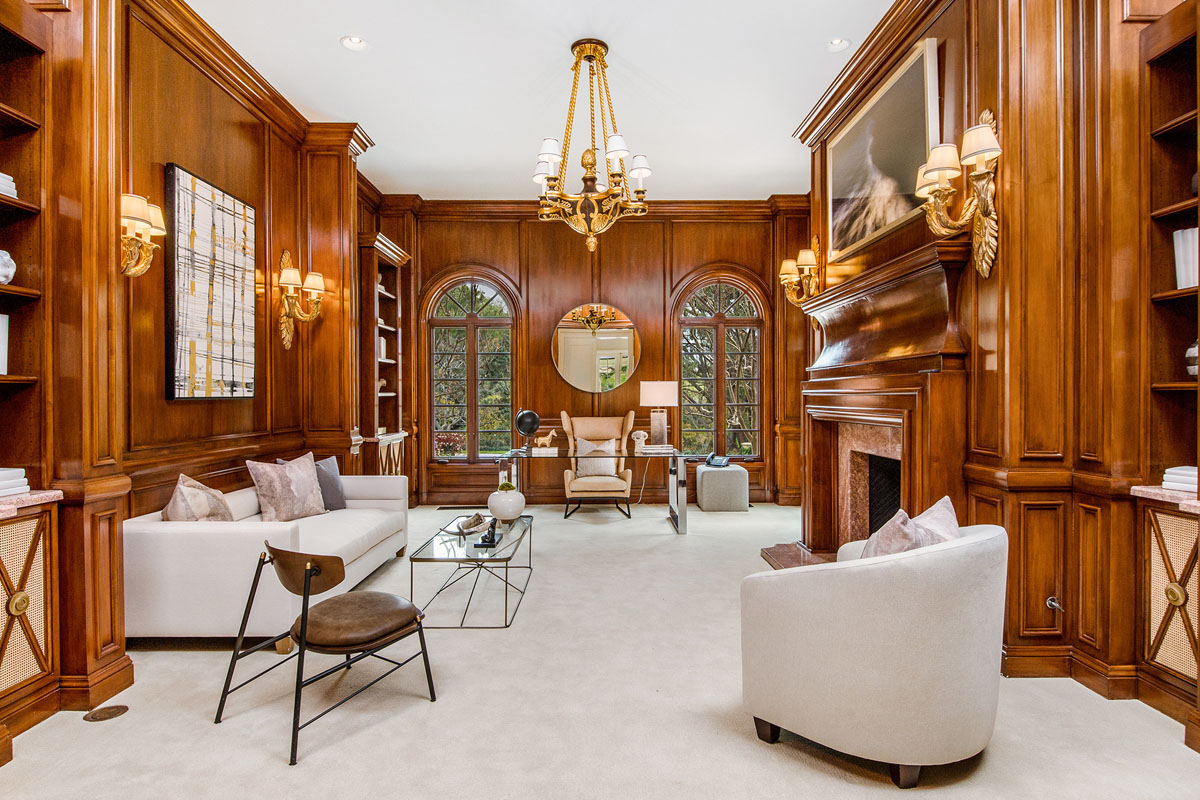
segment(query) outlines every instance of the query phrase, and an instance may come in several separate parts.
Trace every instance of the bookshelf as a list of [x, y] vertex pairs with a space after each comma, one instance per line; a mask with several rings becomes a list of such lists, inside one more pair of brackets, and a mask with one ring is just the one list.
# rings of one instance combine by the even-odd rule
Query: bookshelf
[[404, 310], [400, 299], [403, 295], [402, 267], [411, 259], [408, 254], [382, 233], [360, 234], [359, 243], [359, 258], [362, 306], [361, 336], [362, 418], [364, 469], [369, 475], [388, 472], [388, 465], [396, 461], [395, 449], [401, 448], [404, 435], [402, 428], [404, 388], [402, 382], [404, 358], [401, 330]]

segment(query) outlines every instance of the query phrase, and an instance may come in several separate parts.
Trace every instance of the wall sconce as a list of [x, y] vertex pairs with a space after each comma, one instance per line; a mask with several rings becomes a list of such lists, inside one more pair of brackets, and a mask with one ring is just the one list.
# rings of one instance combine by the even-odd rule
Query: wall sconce
[[[294, 321], [311, 322], [319, 317], [321, 309], [321, 295], [325, 290], [323, 275], [317, 272], [310, 271], [301, 283], [300, 271], [293, 265], [290, 251], [284, 250], [281, 260], [279, 284], [281, 288], [282, 307], [279, 319], [279, 328], [282, 341], [285, 349], [290, 349], [294, 339]], [[300, 291], [308, 294], [309, 308], [307, 312], [301, 309]]]
[[145, 273], [151, 266], [155, 252], [160, 246], [151, 242], [151, 237], [165, 236], [166, 230], [162, 212], [160, 206], [149, 204], [145, 197], [132, 194], [122, 194], [120, 210], [122, 227], [121, 243], [122, 247], [122, 257], [121, 270], [122, 274], [129, 277], [136, 277]]
[[790, 303], [798, 307], [806, 300], [816, 296], [820, 290], [820, 268], [818, 255], [820, 248], [818, 237], [814, 236], [812, 242], [814, 248], [800, 250], [796, 259], [787, 259], [782, 262], [779, 273], [779, 280], [785, 291], [785, 296]]
[[[995, 117], [988, 108], [980, 114], [978, 125], [969, 128], [963, 133], [962, 158], [954, 143], [937, 144], [930, 150], [928, 163], [919, 167], [915, 194], [926, 201], [924, 205], [928, 227], [936, 236], [949, 236], [960, 232], [970, 225], [972, 229], [972, 258], [975, 268], [984, 279], [988, 277], [994, 263], [998, 245], [998, 214], [994, 204], [995, 188], [995, 171], [1002, 151], [997, 141]], [[956, 190], [949, 184], [949, 180], [961, 176], [962, 166], [970, 166], [969, 180], [972, 193], [965, 203], [957, 221], [949, 216], [948, 210]]]

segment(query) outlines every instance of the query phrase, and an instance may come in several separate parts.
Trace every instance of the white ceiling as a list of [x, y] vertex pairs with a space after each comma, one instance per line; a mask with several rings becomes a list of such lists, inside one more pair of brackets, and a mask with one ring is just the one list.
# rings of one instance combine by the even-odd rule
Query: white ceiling
[[[790, 135], [890, 4], [890, 0], [615, 0], [589, 3], [561, 0], [189, 0], [196, 11], [311, 121], [358, 121], [377, 144], [359, 160], [359, 168], [385, 193], [417, 193], [428, 199], [534, 199], [538, 191], [531, 178], [541, 137], [562, 135], [570, 88], [571, 42], [593, 36], [609, 43], [609, 76], [618, 123], [633, 152], [648, 154], [655, 173], [646, 183], [650, 199], [763, 199], [774, 193], [804, 193], [810, 188], [809, 151]], [[567, 187], [576, 188], [587, 106], [581, 95]], [[339, 44], [342, 35], [359, 35], [370, 43], [367, 52], [353, 53]], [[829, 54], [824, 43], [838, 36], [852, 40], [851, 49]]]

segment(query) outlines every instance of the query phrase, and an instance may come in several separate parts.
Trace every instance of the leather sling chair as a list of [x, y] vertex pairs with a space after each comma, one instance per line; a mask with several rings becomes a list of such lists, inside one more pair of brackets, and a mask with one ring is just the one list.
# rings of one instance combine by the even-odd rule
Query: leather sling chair
[[[228, 695], [295, 657], [297, 665], [291, 738], [290, 765], [296, 765], [299, 731], [421, 655], [423, 659], [431, 702], [437, 700], [422, 625], [423, 611], [404, 598], [383, 592], [353, 591], [323, 600], [310, 608], [310, 599], [335, 587], [345, 579], [344, 563], [339, 556], [306, 554], [278, 549], [265, 542], [266, 551], [260, 555], [214, 721], [220, 724]], [[301, 613], [289, 630], [273, 638], [243, 650], [244, 637], [263, 568], [266, 563], [272, 564], [281, 583], [287, 590], [303, 598]], [[300, 720], [303, 689], [369, 656], [395, 665], [386, 672], [302, 724]], [[296, 652], [231, 688], [236, 665], [239, 660], [289, 637], [298, 645]], [[345, 661], [308, 678], [303, 674], [306, 651], [345, 656]], [[396, 661], [378, 652], [413, 634], [418, 634], [421, 646], [419, 652], [402, 661]]]

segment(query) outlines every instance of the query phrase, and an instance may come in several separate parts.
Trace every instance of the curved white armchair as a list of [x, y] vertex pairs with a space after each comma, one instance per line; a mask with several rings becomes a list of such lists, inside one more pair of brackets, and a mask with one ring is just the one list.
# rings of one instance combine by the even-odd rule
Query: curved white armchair
[[839, 550], [838, 562], [749, 575], [741, 585], [743, 697], [746, 710], [754, 716], [760, 739], [776, 742], [781, 728], [845, 753], [890, 764], [892, 779], [904, 789], [916, 784], [921, 766], [951, 763], [974, 756], [985, 748], [993, 733], [999, 690], [1008, 544], [1005, 529], [991, 525], [964, 526], [960, 539], [897, 554], [859, 560], [864, 542], [849, 543]]

